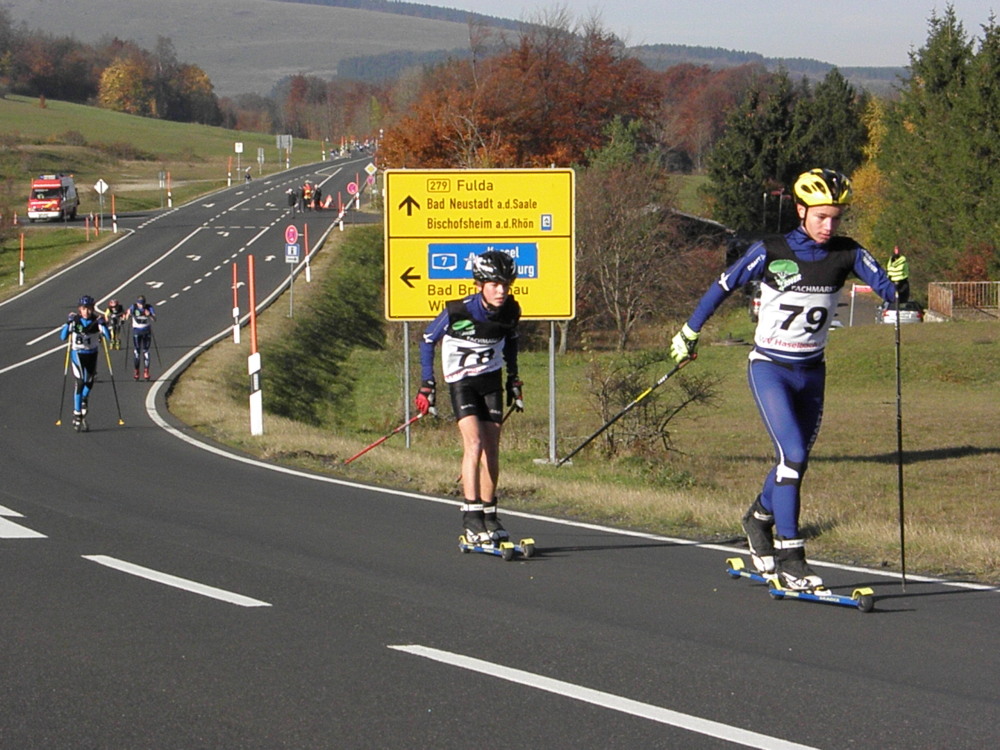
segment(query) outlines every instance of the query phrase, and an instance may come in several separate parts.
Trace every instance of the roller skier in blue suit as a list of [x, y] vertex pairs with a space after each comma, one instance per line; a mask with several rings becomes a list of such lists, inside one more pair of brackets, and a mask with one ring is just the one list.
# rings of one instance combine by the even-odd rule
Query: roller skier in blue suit
[[73, 372], [75, 380], [73, 426], [79, 428], [87, 415], [88, 407], [88, 400], [95, 379], [101, 336], [110, 341], [110, 334], [105, 319], [95, 311], [95, 299], [89, 295], [85, 295], [80, 298], [77, 312], [70, 313], [60, 332], [60, 337], [64, 342], [68, 339]]
[[764, 480], [763, 488], [742, 519], [755, 568], [763, 575], [776, 577], [781, 587], [809, 591], [822, 586], [822, 580], [807, 563], [799, 522], [801, 483], [822, 418], [825, 383], [825, 346], [841, 290], [850, 274], [860, 278], [887, 302], [908, 299], [909, 291], [907, 258], [899, 254], [882, 267], [867, 250], [850, 238], [835, 236], [844, 211], [853, 198], [849, 178], [830, 169], [814, 169], [799, 175], [793, 188], [800, 226], [784, 236], [776, 235], [755, 243], [709, 288], [680, 332], [671, 341], [671, 356], [678, 364], [693, 355], [703, 325], [731, 293], [753, 280], [761, 281], [761, 306], [748, 368], [749, 387], [775, 448], [776, 461]]

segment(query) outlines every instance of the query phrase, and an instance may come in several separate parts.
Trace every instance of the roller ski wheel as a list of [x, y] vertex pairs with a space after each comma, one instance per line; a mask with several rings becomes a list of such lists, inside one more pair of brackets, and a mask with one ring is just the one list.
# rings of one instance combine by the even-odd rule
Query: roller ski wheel
[[517, 544], [507, 541], [496, 543], [470, 543], [464, 534], [459, 536], [459, 550], [464, 553], [477, 552], [501, 557], [505, 561], [512, 561], [517, 554], [527, 559], [535, 555], [535, 544], [533, 539], [523, 539]]
[[742, 558], [728, 558], [727, 563], [727, 573], [734, 579], [745, 578], [768, 585], [768, 594], [774, 599], [792, 598], [807, 601], [830, 604], [854, 608], [866, 613], [874, 610], [874, 591], [869, 587], [860, 587], [853, 590], [850, 596], [837, 594], [822, 586], [811, 590], [798, 590], [783, 588], [776, 577], [762, 575], [754, 570], [748, 570]]
[[89, 432], [89, 426], [85, 418], [76, 419], [76, 417], [73, 421], [73, 427], [76, 432]]

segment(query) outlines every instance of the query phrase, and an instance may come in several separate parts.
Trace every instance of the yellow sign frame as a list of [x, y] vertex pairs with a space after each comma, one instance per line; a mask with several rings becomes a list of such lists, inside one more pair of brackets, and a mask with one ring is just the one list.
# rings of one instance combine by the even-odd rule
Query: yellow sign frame
[[488, 250], [502, 250], [515, 258], [520, 274], [512, 289], [525, 319], [566, 320], [575, 318], [575, 172], [569, 169], [422, 170], [385, 170], [384, 244], [385, 252], [385, 315], [388, 320], [424, 320], [436, 317], [449, 299], [461, 298], [476, 292], [467, 266], [470, 256]]

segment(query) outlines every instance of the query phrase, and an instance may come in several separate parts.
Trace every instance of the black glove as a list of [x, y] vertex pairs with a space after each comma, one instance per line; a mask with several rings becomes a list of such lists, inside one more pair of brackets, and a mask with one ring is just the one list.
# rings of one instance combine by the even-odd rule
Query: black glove
[[522, 412], [524, 408], [523, 394], [522, 389], [524, 384], [515, 376], [508, 376], [506, 383], [507, 407], [513, 406], [517, 412]]
[[415, 405], [417, 409], [422, 415], [426, 415], [427, 413], [436, 414], [435, 402], [436, 400], [436, 385], [434, 379], [424, 380], [415, 399]]

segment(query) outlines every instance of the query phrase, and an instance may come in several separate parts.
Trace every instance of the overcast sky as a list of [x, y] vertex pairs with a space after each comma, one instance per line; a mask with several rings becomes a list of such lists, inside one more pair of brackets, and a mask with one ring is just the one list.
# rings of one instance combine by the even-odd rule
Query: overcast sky
[[[940, 17], [947, 4], [930, 0], [756, 0], [544, 0], [416, 0], [425, 4], [472, 11], [515, 20], [533, 20], [560, 7], [568, 10], [572, 19], [578, 22], [597, 12], [604, 27], [626, 41], [631, 46], [645, 44], [678, 44], [713, 47], [759, 53], [767, 57], [808, 57], [841, 66], [903, 66], [909, 63], [909, 52], [926, 44], [929, 18], [936, 11]], [[954, 0], [951, 4], [969, 37], [981, 37], [981, 27], [988, 22], [994, 7], [1000, 8], [1000, 0]]]

